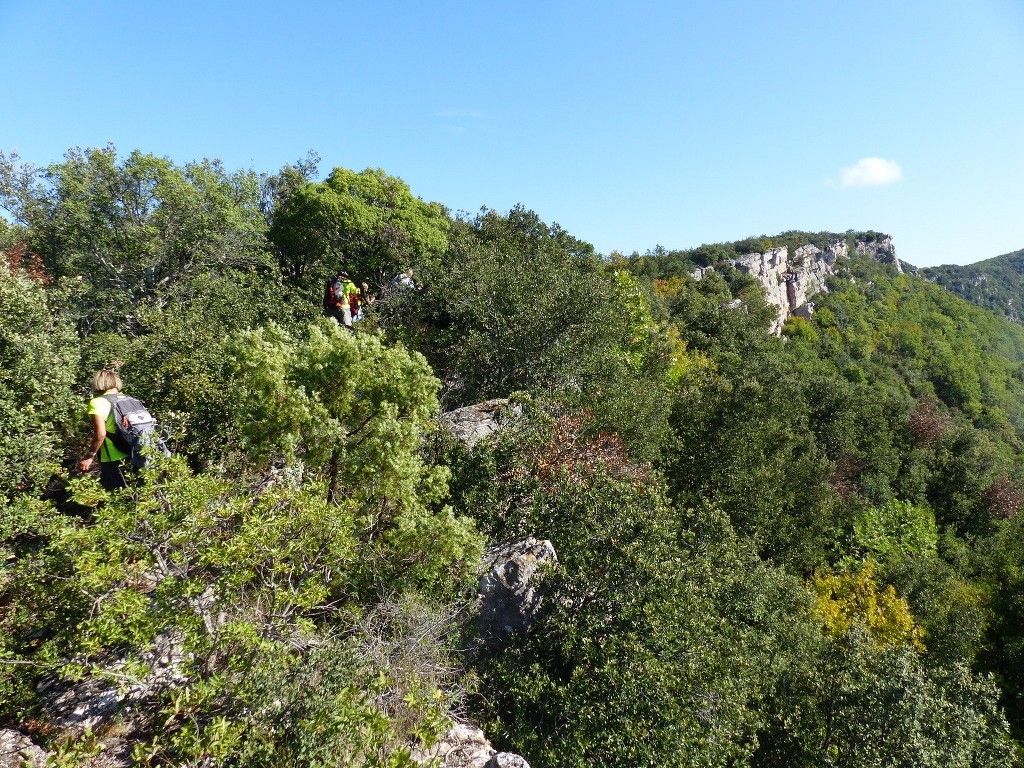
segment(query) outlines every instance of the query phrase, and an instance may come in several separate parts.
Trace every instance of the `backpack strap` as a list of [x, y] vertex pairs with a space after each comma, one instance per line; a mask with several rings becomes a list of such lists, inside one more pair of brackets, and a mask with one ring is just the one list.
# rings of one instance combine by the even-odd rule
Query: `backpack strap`
[[118, 421], [116, 403], [118, 398], [117, 394], [106, 394], [101, 396], [111, 404], [111, 414], [113, 415], [114, 427], [113, 435], [108, 431], [107, 437], [116, 448], [121, 452], [130, 454], [133, 450], [122, 435]]

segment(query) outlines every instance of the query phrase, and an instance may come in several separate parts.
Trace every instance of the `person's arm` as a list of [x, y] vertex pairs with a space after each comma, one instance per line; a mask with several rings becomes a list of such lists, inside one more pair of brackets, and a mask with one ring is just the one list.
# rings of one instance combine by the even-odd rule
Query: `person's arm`
[[106, 439], [106, 434], [105, 417], [98, 414], [92, 414], [94, 430], [94, 436], [88, 454], [81, 459], [78, 464], [79, 471], [85, 473], [90, 469], [92, 463]]

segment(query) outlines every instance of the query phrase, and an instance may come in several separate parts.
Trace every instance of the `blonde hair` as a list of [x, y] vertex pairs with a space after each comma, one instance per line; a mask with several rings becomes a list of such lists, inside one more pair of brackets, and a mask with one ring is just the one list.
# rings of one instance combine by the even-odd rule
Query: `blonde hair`
[[94, 393], [101, 394], [111, 389], [120, 392], [123, 387], [123, 383], [116, 371], [109, 369], [104, 369], [99, 371], [92, 377], [91, 384]]

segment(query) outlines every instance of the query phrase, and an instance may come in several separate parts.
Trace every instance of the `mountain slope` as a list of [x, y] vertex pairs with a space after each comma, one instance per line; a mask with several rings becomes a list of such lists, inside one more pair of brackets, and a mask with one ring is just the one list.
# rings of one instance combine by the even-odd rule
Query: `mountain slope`
[[921, 269], [921, 275], [970, 301], [1014, 321], [1020, 322], [1024, 305], [1024, 249], [968, 265], [945, 265]]

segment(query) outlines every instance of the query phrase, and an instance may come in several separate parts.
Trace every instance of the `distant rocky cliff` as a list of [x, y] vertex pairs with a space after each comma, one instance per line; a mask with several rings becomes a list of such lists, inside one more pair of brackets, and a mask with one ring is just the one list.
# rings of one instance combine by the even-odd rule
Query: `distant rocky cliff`
[[[757, 280], [763, 288], [767, 302], [778, 308], [778, 315], [771, 329], [773, 334], [780, 335], [784, 323], [793, 315], [808, 317], [813, 313], [813, 304], [810, 300], [815, 294], [827, 292], [826, 277], [836, 274], [843, 261], [850, 259], [850, 245], [846, 239], [838, 237], [823, 248], [810, 244], [798, 246], [791, 252], [788, 246], [772, 248], [762, 253], [747, 253], [726, 262]], [[903, 266], [897, 257], [891, 236], [883, 235], [870, 241], [857, 239], [853, 246], [855, 254], [873, 258], [883, 263], [893, 264], [897, 272], [903, 272]], [[698, 268], [691, 276], [699, 281], [715, 268]]]

